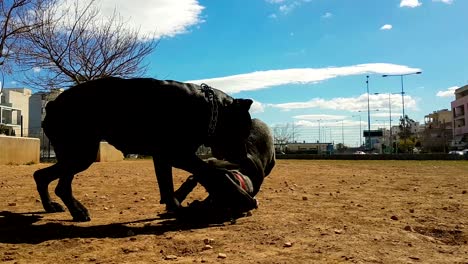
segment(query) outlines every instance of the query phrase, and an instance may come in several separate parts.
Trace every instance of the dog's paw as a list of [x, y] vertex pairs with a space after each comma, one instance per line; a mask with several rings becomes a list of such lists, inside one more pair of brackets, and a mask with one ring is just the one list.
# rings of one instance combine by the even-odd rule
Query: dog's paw
[[74, 222], [87, 222], [91, 220], [91, 219], [87, 210], [78, 210], [71, 212], [73, 219]]
[[47, 213], [52, 213], [63, 212], [65, 211], [64, 207], [60, 204], [56, 202], [51, 202], [49, 203], [44, 205], [44, 208]]
[[76, 222], [89, 222], [91, 219], [89, 215], [78, 215], [80, 216], [76, 215], [78, 216], [73, 216], [73, 221]]
[[165, 202], [166, 206], [166, 211], [169, 212], [175, 212], [180, 209], [181, 206], [178, 200], [174, 197], [175, 198], [169, 199], [169, 200]]
[[74, 222], [86, 222], [91, 220], [88, 210], [80, 203], [77, 201], [75, 201], [75, 208], [69, 208], [71, 214]]

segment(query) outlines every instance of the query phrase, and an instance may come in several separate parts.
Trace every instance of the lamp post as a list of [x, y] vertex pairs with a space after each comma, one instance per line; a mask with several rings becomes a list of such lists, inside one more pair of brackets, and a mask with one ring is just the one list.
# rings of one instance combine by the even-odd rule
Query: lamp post
[[[391, 108], [391, 95], [398, 94], [400, 93], [386, 93], [388, 94], [388, 98], [389, 116], [389, 142], [391, 153], [393, 153], [392, 148], [393, 150], [392, 139], [392, 126], [391, 121], [392, 123]], [[382, 93], [374, 93], [374, 95], [378, 95]]]
[[341, 121], [335, 121], [337, 122], [341, 122], [341, 128], [342, 140], [342, 144], [344, 148], [344, 126], [343, 124], [344, 120], [339, 120]]
[[327, 128], [325, 125], [322, 130], [323, 138], [323, 142], [327, 142], [326, 132]]
[[371, 146], [370, 126], [370, 106], [369, 83], [369, 75], [367, 75], [366, 78], [367, 97], [368, 122], [368, 136], [366, 140], [366, 145], [369, 150]]
[[402, 105], [402, 113], [403, 117], [402, 121], [403, 125], [403, 131], [405, 146], [406, 144], [406, 136], [407, 138], [406, 131], [406, 117], [405, 113], [404, 94], [404, 80], [403, 82], [404, 76], [410, 75], [419, 74], [423, 73], [421, 71], [417, 71], [417, 72], [408, 73], [404, 74], [386, 74], [382, 75], [382, 77], [386, 77], [399, 76], [401, 81], [401, 87]]
[[351, 117], [359, 117], [359, 130], [360, 128], [359, 133], [360, 135], [359, 148], [362, 144], [362, 135], [361, 120], [361, 115], [354, 115]]
[[318, 121], [318, 143], [320, 143], [321, 139], [321, 128], [320, 130], [321, 123], [320, 125], [321, 119], [316, 120]]
[[[368, 117], [368, 131], [367, 129], [368, 133], [368, 136], [366, 138], [366, 148], [367, 146], [370, 150], [371, 145], [371, 141], [370, 126], [371, 126], [370, 123], [370, 112], [373, 111], [379, 111], [379, 109], [371, 110], [370, 111], [369, 104], [369, 98], [368, 99], [368, 111], [367, 109]], [[360, 110], [359, 110], [358, 112], [364, 112]], [[368, 98], [369, 96], [369, 94], [368, 93]]]

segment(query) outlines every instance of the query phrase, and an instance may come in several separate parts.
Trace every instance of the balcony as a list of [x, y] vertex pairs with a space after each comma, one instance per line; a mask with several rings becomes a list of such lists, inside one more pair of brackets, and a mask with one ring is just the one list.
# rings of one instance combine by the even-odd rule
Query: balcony
[[3, 105], [0, 105], [0, 124], [7, 126], [13, 127], [17, 126], [21, 126], [21, 110], [19, 109], [13, 108], [10, 106], [5, 104], [1, 104]]

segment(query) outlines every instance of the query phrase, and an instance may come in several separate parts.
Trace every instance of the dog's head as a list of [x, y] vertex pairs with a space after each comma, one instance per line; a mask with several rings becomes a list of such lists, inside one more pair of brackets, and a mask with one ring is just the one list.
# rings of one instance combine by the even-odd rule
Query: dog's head
[[251, 117], [249, 111], [251, 105], [253, 101], [249, 99], [233, 99], [231, 103], [226, 105], [219, 113], [215, 134], [209, 145], [214, 156], [219, 159], [226, 159], [234, 162], [242, 158], [246, 157], [246, 140], [249, 136], [252, 125]]

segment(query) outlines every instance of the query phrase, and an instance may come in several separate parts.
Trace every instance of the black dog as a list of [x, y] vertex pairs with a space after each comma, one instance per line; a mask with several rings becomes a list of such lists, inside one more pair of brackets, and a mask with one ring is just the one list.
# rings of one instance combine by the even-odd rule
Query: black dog
[[48, 212], [64, 211], [62, 206], [51, 200], [48, 190], [49, 183], [59, 178], [55, 192], [68, 208], [75, 221], [90, 221], [88, 210], [72, 195], [72, 181], [75, 174], [86, 169], [95, 161], [100, 141], [105, 140], [123, 152], [148, 155], [152, 156], [160, 192], [161, 202], [169, 211], [178, 209], [180, 205], [174, 195], [172, 167], [176, 167], [198, 175], [210, 175], [219, 170], [203, 161], [196, 155], [196, 151], [201, 144], [228, 152], [234, 153], [240, 157], [246, 157], [245, 141], [251, 128], [251, 118], [248, 111], [252, 103], [251, 99], [234, 99], [221, 91], [208, 86], [146, 78], [123, 79], [119, 78], [103, 78], [74, 86], [60, 94], [55, 100], [48, 103], [46, 107], [46, 116], [43, 122], [43, 128], [56, 153], [57, 163], [47, 168], [36, 171], [34, 176], [44, 209]]
[[200, 204], [196, 204], [194, 213], [198, 214], [201, 209], [229, 210], [235, 213], [248, 211], [257, 207], [257, 202], [254, 197], [259, 191], [265, 177], [269, 175], [276, 163], [273, 137], [269, 128], [264, 122], [258, 119], [252, 119], [252, 127], [246, 144], [247, 150], [247, 156], [235, 156], [238, 154], [219, 148], [216, 146], [212, 148], [213, 156], [217, 159], [208, 159], [207, 162], [219, 168], [225, 169], [230, 171], [217, 171], [215, 175], [210, 175], [210, 177], [200, 177], [200, 175], [192, 175], [186, 180], [176, 192], [177, 199], [182, 202], [190, 192], [194, 189], [199, 181], [209, 194], [208, 198]]

